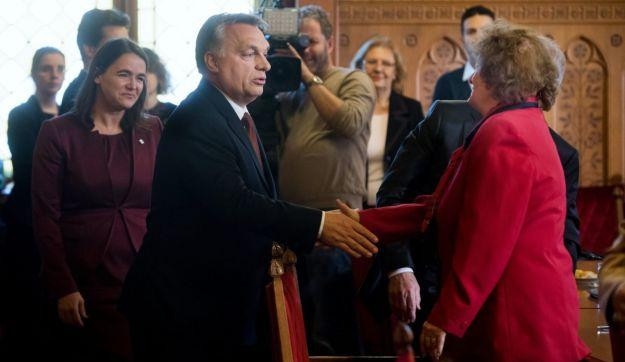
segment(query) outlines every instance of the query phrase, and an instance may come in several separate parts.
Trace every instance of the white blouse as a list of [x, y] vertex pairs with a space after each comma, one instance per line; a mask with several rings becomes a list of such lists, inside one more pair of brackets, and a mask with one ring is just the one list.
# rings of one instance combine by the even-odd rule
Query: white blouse
[[368, 162], [368, 167], [367, 204], [371, 206], [376, 205], [376, 194], [383, 180], [384, 174], [384, 154], [386, 142], [388, 123], [388, 113], [383, 114], [375, 114], [372, 116], [371, 127], [370, 126], [371, 133], [367, 148]]

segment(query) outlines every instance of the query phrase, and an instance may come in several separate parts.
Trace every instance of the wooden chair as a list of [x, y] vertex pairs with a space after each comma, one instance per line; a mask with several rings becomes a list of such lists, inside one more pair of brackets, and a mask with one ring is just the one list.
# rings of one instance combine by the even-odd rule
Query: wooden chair
[[266, 293], [272, 331], [272, 351], [275, 362], [307, 362], [309, 359], [306, 341], [305, 327], [300, 299], [295, 266], [297, 259], [294, 253], [275, 242], [272, 248], [272, 258], [269, 271], [272, 280], [266, 287]]
[[305, 327], [299, 294], [296, 270], [295, 266], [297, 259], [294, 253], [275, 242], [272, 248], [272, 258], [269, 271], [272, 280], [266, 287], [266, 295], [271, 327], [273, 361], [278, 362], [307, 362], [311, 360], [318, 362], [354, 361], [399, 362], [414, 362], [415, 359], [411, 344], [413, 339], [412, 333], [409, 327], [402, 323], [397, 323], [393, 335], [394, 342], [398, 355], [394, 356], [356, 357], [340, 356], [323, 356], [309, 357], [307, 348]]

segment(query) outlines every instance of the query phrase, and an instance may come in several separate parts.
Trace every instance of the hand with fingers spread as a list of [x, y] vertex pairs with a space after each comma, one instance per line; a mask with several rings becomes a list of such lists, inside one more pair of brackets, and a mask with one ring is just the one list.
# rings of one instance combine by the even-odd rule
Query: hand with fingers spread
[[441, 357], [444, 346], [446, 336], [446, 332], [440, 328], [426, 321], [423, 325], [422, 331], [420, 337], [420, 344], [421, 352], [431, 357], [434, 361], [438, 361]]
[[[378, 250], [374, 244], [378, 241], [377, 237], [354, 219], [347, 216], [337, 210], [325, 213], [325, 220], [321, 236], [320, 241], [326, 245], [339, 248], [352, 256], [358, 258], [363, 255], [369, 257], [373, 256]], [[346, 208], [350, 209], [347, 205], [343, 204]]]
[[388, 287], [389, 301], [393, 314], [401, 321], [407, 323], [411, 323], [415, 321], [416, 317], [416, 310], [420, 309], [420, 288], [413, 272], [406, 272], [404, 273], [396, 274], [390, 278]]
[[83, 327], [84, 325], [83, 318], [88, 318], [86, 313], [85, 302], [80, 292], [74, 292], [59, 299], [57, 304], [59, 317], [63, 323], [77, 327]]

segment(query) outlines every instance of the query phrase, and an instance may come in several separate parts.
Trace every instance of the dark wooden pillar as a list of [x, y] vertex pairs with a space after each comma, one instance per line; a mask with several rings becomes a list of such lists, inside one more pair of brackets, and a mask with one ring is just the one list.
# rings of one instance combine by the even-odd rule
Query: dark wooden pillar
[[113, 7], [118, 10], [123, 11], [129, 15], [131, 23], [129, 31], [129, 35], [132, 40], [137, 41], [138, 39], [138, 11], [137, 0], [113, 0]]

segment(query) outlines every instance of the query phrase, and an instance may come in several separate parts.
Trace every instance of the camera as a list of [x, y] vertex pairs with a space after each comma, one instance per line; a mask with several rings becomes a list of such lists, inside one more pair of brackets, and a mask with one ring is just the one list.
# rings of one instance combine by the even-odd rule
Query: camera
[[299, 33], [299, 16], [298, 9], [294, 8], [281, 8], [281, 1], [275, 1], [273, 8], [268, 8], [260, 7], [260, 13], [262, 18], [270, 26], [265, 36], [270, 45], [268, 60], [271, 65], [271, 69], [267, 74], [267, 80], [264, 91], [267, 94], [275, 94], [279, 92], [290, 91], [298, 89], [301, 81], [301, 66], [299, 58], [289, 55], [283, 55], [290, 52], [287, 44], [291, 44], [300, 55], [305, 48], [309, 46], [309, 38], [305, 35]]

